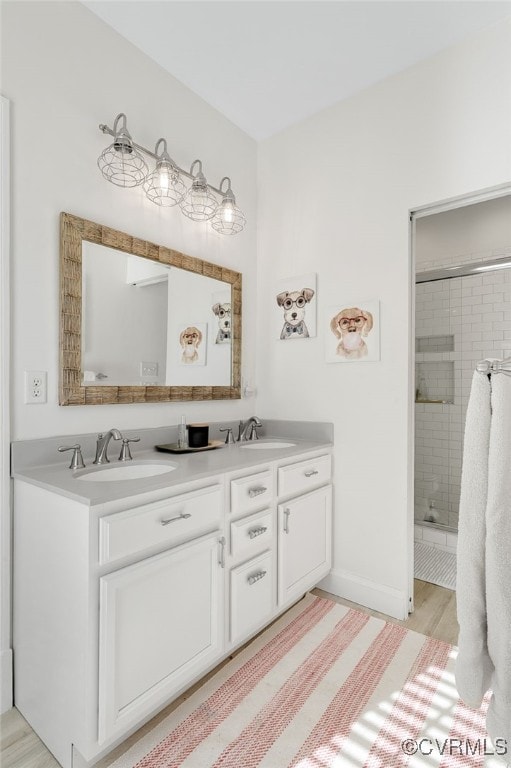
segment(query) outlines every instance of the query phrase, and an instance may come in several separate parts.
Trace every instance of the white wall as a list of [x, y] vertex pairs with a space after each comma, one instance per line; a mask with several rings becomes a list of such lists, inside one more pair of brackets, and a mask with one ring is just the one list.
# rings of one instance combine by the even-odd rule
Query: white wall
[[[58, 407], [58, 287], [59, 211], [65, 211], [243, 272], [243, 376], [253, 382], [255, 374], [256, 206], [256, 143], [77, 2], [6, 2], [2, 4], [2, 93], [12, 100], [12, 154], [13, 178], [12, 221], [13, 362], [13, 439], [102, 430], [116, 425], [119, 429], [177, 423], [183, 406], [176, 404], [155, 404], [73, 407]], [[216, 234], [207, 225], [195, 224], [174, 209], [162, 210], [145, 199], [142, 189], [120, 189], [104, 181], [96, 165], [97, 157], [110, 140], [97, 129], [100, 122], [112, 125], [117, 112], [127, 113], [129, 129], [137, 142], [152, 149], [160, 136], [167, 137], [170, 154], [186, 169], [197, 156], [203, 160], [205, 173], [215, 185], [223, 175], [230, 175], [237, 198], [248, 219], [246, 231], [232, 238]], [[253, 413], [253, 400], [186, 404], [189, 418], [203, 421], [239, 418]], [[44, 405], [23, 405], [23, 373], [25, 369], [48, 370], [48, 403]]]
[[[406, 488], [411, 457], [409, 387], [411, 320], [411, 278], [408, 209], [509, 181], [511, 177], [511, 25], [510, 21], [488, 29], [482, 34], [330, 108], [261, 144], [259, 156], [258, 345], [259, 413], [282, 418], [331, 419], [335, 424], [335, 489], [334, 572], [326, 584], [332, 590], [395, 615], [402, 615], [407, 600], [409, 534], [413, 500]], [[346, 296], [381, 299], [381, 363], [325, 364], [321, 323], [325, 308]], [[275, 279], [314, 270], [318, 272], [319, 337], [290, 344], [273, 340], [270, 325]]]

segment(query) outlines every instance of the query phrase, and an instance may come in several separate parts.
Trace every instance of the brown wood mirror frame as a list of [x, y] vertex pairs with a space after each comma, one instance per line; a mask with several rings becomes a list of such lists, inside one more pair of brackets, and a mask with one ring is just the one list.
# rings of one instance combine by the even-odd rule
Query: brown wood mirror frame
[[[241, 335], [242, 275], [237, 272], [101, 225], [64, 212], [60, 216], [60, 360], [59, 405], [88, 405], [126, 403], [197, 401], [236, 399], [241, 398]], [[104, 385], [83, 385], [82, 348], [82, 244], [84, 240], [157, 262], [225, 282], [231, 286], [231, 386], [220, 386]]]

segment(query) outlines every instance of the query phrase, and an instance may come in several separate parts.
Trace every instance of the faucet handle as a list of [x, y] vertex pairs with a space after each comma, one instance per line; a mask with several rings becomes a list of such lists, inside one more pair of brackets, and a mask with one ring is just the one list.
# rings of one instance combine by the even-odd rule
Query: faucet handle
[[81, 450], [80, 444], [76, 444], [72, 446], [62, 446], [58, 447], [58, 452], [65, 452], [73, 449], [73, 453], [69, 467], [69, 468], [74, 470], [85, 467]]
[[234, 441], [235, 442], [233, 437], [232, 428], [222, 428], [218, 430], [221, 432], [227, 432], [226, 438], [225, 440], [225, 444], [234, 444]]
[[258, 440], [259, 438], [258, 434], [257, 433], [257, 429], [261, 426], [263, 426], [261, 424], [257, 425], [258, 424], [254, 423], [251, 426], [251, 430], [249, 438], [250, 441]]
[[119, 461], [127, 461], [132, 460], [132, 457], [129, 445], [129, 443], [134, 442], [140, 442], [140, 437], [135, 438], [122, 438], [122, 444], [121, 451], [119, 457]]

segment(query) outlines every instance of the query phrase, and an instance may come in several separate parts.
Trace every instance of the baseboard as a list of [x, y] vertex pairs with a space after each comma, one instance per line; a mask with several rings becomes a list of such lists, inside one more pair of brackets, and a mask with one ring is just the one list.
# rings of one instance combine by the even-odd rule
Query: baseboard
[[13, 676], [12, 672], [13, 666], [13, 659], [12, 650], [8, 649], [0, 653], [0, 715], [13, 707]]
[[381, 585], [348, 572], [339, 570], [332, 570], [317, 586], [322, 589], [345, 599], [400, 620], [406, 619], [408, 615], [408, 598], [406, 593], [387, 586]]

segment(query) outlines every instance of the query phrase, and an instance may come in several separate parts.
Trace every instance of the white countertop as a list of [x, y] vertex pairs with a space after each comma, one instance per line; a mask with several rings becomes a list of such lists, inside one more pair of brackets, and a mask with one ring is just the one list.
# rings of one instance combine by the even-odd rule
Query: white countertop
[[[290, 447], [280, 447], [277, 442], [290, 443], [288, 437], [266, 438], [274, 444], [271, 449], [248, 449], [249, 443], [223, 445], [215, 449], [196, 453], [178, 454], [160, 452], [154, 449], [136, 452], [132, 462], [125, 463], [132, 465], [143, 462], [171, 465], [177, 467], [171, 472], [143, 478], [93, 482], [79, 479], [83, 469], [74, 471], [69, 469], [65, 460], [50, 464], [20, 468], [13, 472], [13, 477], [91, 506], [163, 489], [221, 474], [243, 470], [277, 461], [298, 457], [302, 454], [332, 448], [332, 442], [292, 439], [294, 445]], [[126, 464], [112, 459], [108, 467], [121, 466]], [[86, 462], [89, 470], [91, 462]]]

